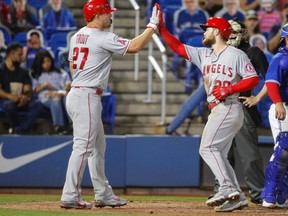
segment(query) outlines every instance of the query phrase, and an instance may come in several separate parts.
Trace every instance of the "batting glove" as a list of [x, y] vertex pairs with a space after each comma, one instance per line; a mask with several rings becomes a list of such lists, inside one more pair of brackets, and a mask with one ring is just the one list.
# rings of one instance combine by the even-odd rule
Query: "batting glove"
[[220, 101], [224, 99], [228, 96], [232, 94], [233, 94], [233, 90], [231, 85], [226, 87], [215, 86], [212, 92], [212, 93], [215, 97], [216, 99]]
[[159, 7], [157, 7], [156, 3], [153, 8], [151, 18], [150, 16], [150, 21], [147, 25], [146, 27], [149, 28], [153, 28], [155, 32], [156, 29], [157, 31], [157, 27], [159, 23], [159, 18], [160, 12]]

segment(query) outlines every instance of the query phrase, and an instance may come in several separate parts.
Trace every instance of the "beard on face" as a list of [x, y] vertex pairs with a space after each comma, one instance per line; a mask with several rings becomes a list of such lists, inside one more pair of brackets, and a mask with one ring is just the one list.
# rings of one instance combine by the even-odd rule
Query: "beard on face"
[[215, 37], [210, 37], [208, 38], [204, 38], [202, 41], [202, 42], [204, 46], [211, 47], [214, 43], [215, 45], [216, 39], [215, 41]]

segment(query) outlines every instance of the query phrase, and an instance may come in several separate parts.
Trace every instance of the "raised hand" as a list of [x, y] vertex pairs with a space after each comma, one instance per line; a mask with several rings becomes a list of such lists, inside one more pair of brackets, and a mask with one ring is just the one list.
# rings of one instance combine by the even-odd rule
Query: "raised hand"
[[155, 32], [156, 29], [157, 30], [159, 22], [160, 10], [159, 11], [160, 6], [156, 3], [153, 8], [151, 18], [150, 16], [150, 21], [147, 25], [146, 27], [149, 28], [153, 28]]
[[224, 99], [228, 96], [234, 93], [233, 92], [232, 86], [223, 87], [217, 86], [215, 86], [212, 92], [212, 93], [215, 97], [216, 99], [220, 101]]
[[160, 6], [157, 2], [155, 5], [160, 12], [159, 19], [159, 26], [164, 26], [163, 11], [162, 11]]

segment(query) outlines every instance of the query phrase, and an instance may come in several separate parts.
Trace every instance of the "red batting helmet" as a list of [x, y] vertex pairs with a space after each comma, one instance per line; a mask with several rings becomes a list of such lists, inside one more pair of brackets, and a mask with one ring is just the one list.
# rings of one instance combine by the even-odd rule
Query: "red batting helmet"
[[90, 0], [86, 2], [83, 8], [83, 11], [85, 19], [88, 22], [90, 22], [96, 14], [110, 13], [116, 11], [116, 8], [111, 8], [107, 0]]
[[206, 28], [211, 27], [219, 29], [221, 33], [224, 38], [228, 39], [231, 33], [232, 33], [232, 29], [230, 24], [226, 19], [218, 17], [210, 17], [206, 24], [201, 24], [200, 27], [204, 30], [206, 30]]

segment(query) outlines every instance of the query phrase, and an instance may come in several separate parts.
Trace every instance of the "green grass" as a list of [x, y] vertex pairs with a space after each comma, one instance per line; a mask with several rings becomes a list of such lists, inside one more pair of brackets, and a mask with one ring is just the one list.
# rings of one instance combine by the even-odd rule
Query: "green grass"
[[[60, 203], [60, 197], [55, 195], [42, 196], [24, 195], [17, 196], [13, 195], [0, 195], [0, 216], [57, 216], [66, 216], [70, 215], [71, 216], [75, 215], [80, 216], [88, 216], [92, 215], [103, 216], [115, 216], [115, 214], [99, 213], [94, 212], [92, 213], [87, 213], [79, 211], [80, 212], [58, 211], [52, 211], [30, 210], [26, 210], [10, 209], [2, 208], [1, 205], [14, 204], [21, 203], [36, 202], [55, 201]], [[195, 202], [204, 201], [207, 199], [205, 198], [182, 197], [159, 196], [122, 196], [130, 201], [144, 201], [142, 202], [148, 201], [152, 202], [163, 201], [167, 201], [171, 202], [175, 201], [190, 202]], [[93, 201], [93, 196], [85, 197], [82, 199], [89, 201]], [[118, 214], [116, 215], [127, 216], [132, 214]], [[146, 216], [150, 214], [143, 214], [143, 216]], [[142, 216], [138, 214], [136, 216]]]
[[[59, 201], [60, 203], [60, 197], [51, 195], [45, 196], [38, 196], [28, 195], [30, 196], [24, 195], [16, 196], [12, 195], [6, 196], [8, 195], [1, 195], [0, 198], [0, 207], [4, 204], [15, 203], [36, 202], [55, 201]], [[123, 196], [123, 198], [127, 199], [130, 201], [171, 201], [194, 202], [205, 201], [208, 199], [204, 197], [203, 198], [197, 197], [190, 197], [186, 196], [182, 197], [176, 196]], [[86, 200], [93, 200], [93, 197], [84, 196], [83, 199]]]
[[17, 196], [13, 195], [6, 196], [1, 195], [0, 198], [0, 208], [1, 206], [1, 205], [11, 203], [18, 203], [33, 202], [37, 202], [54, 201], [59, 201], [59, 196], [38, 196], [28, 195], [30, 196], [24, 195]]

